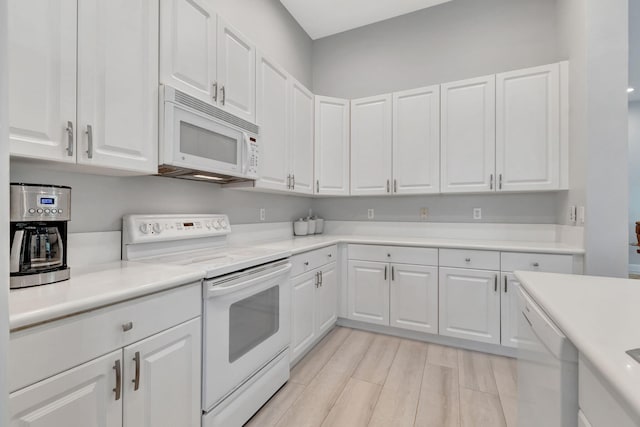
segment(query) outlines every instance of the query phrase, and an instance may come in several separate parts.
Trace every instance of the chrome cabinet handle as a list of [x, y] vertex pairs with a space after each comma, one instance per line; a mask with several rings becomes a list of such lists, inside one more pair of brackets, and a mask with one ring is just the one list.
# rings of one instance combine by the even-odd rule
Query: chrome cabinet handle
[[391, 268], [391, 280], [394, 281], [395, 281], [395, 268], [393, 265]]
[[386, 192], [389, 193], [390, 191], [390, 181], [391, 180], [387, 179], [386, 186]]
[[506, 274], [504, 277], [504, 292], [507, 293], [508, 280]]
[[493, 190], [494, 184], [494, 176], [492, 173], [490, 176], [490, 189]]
[[494, 278], [494, 292], [497, 292], [498, 288], [498, 275], [496, 274]]
[[290, 189], [291, 189], [291, 175], [287, 175], [287, 188]]
[[390, 258], [391, 256], [391, 254], [389, 253], [387, 253], [387, 257]]
[[470, 261], [471, 263], [471, 258], [465, 258], [465, 262], [469, 263]]
[[316, 277], [316, 281], [315, 285], [317, 289], [318, 288], [320, 284], [320, 273], [318, 272], [317, 271], [315, 275]]
[[319, 272], [320, 282], [320, 286], [324, 285], [323, 284], [323, 272], [321, 271]]
[[394, 193], [397, 193], [398, 189], [397, 188], [397, 179], [394, 179]]
[[307, 261], [303, 263], [305, 264], [303, 265], [308, 266], [309, 264], [309, 262]]
[[73, 126], [73, 122], [69, 121], [67, 123], [66, 131], [68, 135], [68, 145], [66, 150], [68, 154], [68, 156], [73, 156], [73, 151], [74, 153], [73, 147], [74, 135]]
[[499, 174], [499, 189], [501, 190], [503, 187], [503, 175], [501, 174]]
[[226, 90], [224, 86], [222, 86], [220, 90], [222, 95], [221, 103], [224, 107], [225, 104], [226, 98]]
[[292, 189], [295, 190], [295, 175], [292, 175]]
[[330, 252], [328, 255], [329, 258], [332, 258], [332, 254]]
[[316, 193], [319, 193], [319, 180], [317, 180], [316, 183]]
[[537, 262], [535, 262], [531, 265], [535, 268], [539, 267], [539, 263]]
[[116, 376], [116, 384], [114, 389], [113, 390], [115, 393], [115, 401], [120, 400], [121, 396], [121, 365], [120, 360], [116, 360], [113, 369], [115, 370]]
[[135, 353], [133, 360], [135, 361], [135, 377], [132, 381], [134, 384], [134, 391], [136, 391], [139, 389], [140, 377], [140, 351], [136, 352]]
[[89, 159], [93, 159], [93, 136], [92, 127], [91, 125], [87, 125], [87, 129], [85, 133], [86, 133], [88, 140], [88, 145], [87, 154]]
[[387, 280], [387, 266], [385, 266], [384, 271], [384, 280]]
[[126, 332], [132, 329], [133, 329], [133, 323], [131, 321], [122, 325], [122, 328], [124, 332]]
[[214, 102], [217, 102], [218, 94], [218, 85], [217, 81], [212, 83], [212, 97]]

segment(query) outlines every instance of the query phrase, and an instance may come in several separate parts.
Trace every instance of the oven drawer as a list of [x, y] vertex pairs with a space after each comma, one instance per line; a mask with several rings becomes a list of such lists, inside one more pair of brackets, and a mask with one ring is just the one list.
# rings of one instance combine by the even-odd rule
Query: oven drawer
[[[200, 282], [152, 295], [140, 298], [11, 333], [10, 337], [8, 378], [11, 392], [133, 343], [201, 315], [202, 305], [202, 288]], [[131, 323], [131, 329], [124, 331], [123, 326]], [[47, 363], [42, 363], [45, 356]]]
[[440, 249], [440, 266], [445, 267], [464, 268], [490, 270], [496, 271], [500, 270], [500, 253], [496, 251], [470, 250], [455, 249]]
[[438, 266], [438, 249], [432, 248], [393, 246], [351, 244], [348, 248], [349, 259], [379, 262], [388, 262], [409, 264]]
[[520, 270], [525, 271], [537, 271], [555, 273], [564, 273], [569, 274], [573, 273], [573, 257], [569, 255], [543, 254], [533, 253], [516, 253], [502, 252], [501, 258], [502, 271], [509, 272]]
[[294, 277], [323, 266], [337, 260], [337, 245], [333, 245], [325, 248], [315, 250], [296, 255], [291, 258], [292, 267], [291, 276]]

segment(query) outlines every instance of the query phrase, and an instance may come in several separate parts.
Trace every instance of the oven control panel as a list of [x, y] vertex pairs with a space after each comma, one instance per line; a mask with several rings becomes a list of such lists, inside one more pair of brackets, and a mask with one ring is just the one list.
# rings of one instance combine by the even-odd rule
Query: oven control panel
[[135, 243], [198, 238], [223, 236], [231, 232], [231, 227], [227, 215], [210, 214], [212, 215], [128, 215], [123, 218], [123, 243]]

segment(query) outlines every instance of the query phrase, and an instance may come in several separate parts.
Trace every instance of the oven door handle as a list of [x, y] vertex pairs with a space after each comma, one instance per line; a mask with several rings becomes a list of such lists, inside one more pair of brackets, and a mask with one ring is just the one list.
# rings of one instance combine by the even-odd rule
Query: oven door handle
[[256, 276], [247, 280], [239, 278], [227, 284], [216, 285], [207, 287], [206, 298], [213, 298], [239, 291], [245, 289], [286, 274], [290, 271], [292, 267], [291, 263], [288, 263], [282, 267], [268, 273]]

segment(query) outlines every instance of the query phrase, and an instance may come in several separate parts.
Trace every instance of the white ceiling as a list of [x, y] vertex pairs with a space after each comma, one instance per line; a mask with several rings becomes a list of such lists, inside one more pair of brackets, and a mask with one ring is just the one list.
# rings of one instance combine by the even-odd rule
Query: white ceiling
[[290, 13], [309, 35], [313, 40], [359, 27], [447, 2], [452, 0], [280, 0]]

